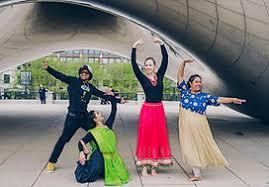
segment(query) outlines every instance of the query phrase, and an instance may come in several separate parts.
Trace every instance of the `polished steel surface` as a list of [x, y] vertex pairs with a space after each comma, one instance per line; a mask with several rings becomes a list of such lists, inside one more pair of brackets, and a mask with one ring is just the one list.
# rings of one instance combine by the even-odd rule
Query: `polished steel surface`
[[[131, 44], [139, 37], [147, 39], [150, 35], [149, 31], [135, 24], [136, 22], [143, 27], [161, 35], [171, 47], [170, 54], [171, 62], [166, 76], [175, 78], [177, 67], [180, 59], [181, 45], [202, 60], [206, 64], [201, 64], [202, 68], [195, 68], [194, 71], [201, 71], [208, 87], [211, 92], [218, 95], [237, 96], [247, 99], [249, 103], [236, 108], [240, 111], [264, 119], [268, 118], [266, 109], [269, 102], [269, 85], [267, 81], [269, 77], [268, 61], [269, 39], [269, 1], [263, 0], [148, 0], [90, 0], [79, 0], [57, 1], [78, 4], [110, 13], [115, 16], [91, 10], [91, 13], [87, 14], [85, 8], [79, 8], [74, 5], [65, 6], [53, 3], [37, 4], [24, 4], [28, 2], [40, 2], [36, 1], [6, 0], [0, 2], [3, 7], [0, 12], [0, 69], [4, 69], [9, 67], [50, 53], [54, 51], [70, 48], [84, 48], [89, 47], [103, 49], [129, 57]], [[141, 51], [141, 61], [147, 54], [159, 55], [159, 50], [148, 41], [146, 46]], [[208, 71], [207, 65], [212, 71]], [[24, 5], [15, 5], [20, 3]]]

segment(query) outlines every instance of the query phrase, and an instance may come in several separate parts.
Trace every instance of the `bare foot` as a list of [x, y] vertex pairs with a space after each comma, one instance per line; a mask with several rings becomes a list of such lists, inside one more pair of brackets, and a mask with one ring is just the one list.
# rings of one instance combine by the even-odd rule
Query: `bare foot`
[[151, 170], [151, 175], [154, 176], [158, 175], [157, 170], [156, 172], [156, 168], [153, 167]]
[[193, 176], [189, 178], [189, 181], [200, 181], [201, 180], [200, 177]]
[[147, 167], [145, 165], [142, 169], [141, 174], [143, 177], [148, 176], [149, 176], [147, 172]]

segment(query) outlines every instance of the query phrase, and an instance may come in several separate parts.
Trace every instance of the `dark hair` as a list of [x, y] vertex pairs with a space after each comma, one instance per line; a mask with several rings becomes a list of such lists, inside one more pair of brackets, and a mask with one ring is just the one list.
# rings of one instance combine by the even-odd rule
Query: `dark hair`
[[154, 65], [156, 65], [156, 63], [153, 57], [147, 57], [144, 61], [144, 65], [147, 60], [152, 60]]
[[113, 88], [113, 92], [115, 97], [119, 96], [119, 90], [114, 90]]
[[83, 70], [85, 70], [89, 72], [89, 79], [87, 80], [91, 80], [93, 77], [93, 76], [92, 72], [91, 67], [90, 67], [86, 64], [85, 64], [79, 68], [78, 72], [79, 76]]
[[188, 82], [187, 83], [190, 89], [190, 83], [192, 83], [198, 76], [201, 80], [203, 78], [198, 74], [194, 74], [190, 76]]
[[96, 127], [96, 121], [95, 123], [94, 119], [96, 116], [95, 117], [95, 112], [96, 111], [92, 110], [88, 113], [89, 122], [91, 127]]

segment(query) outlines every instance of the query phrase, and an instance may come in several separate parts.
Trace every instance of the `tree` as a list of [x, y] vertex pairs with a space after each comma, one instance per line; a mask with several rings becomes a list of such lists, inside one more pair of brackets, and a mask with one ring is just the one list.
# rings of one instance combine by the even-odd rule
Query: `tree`
[[[120, 91], [122, 93], [136, 93], [138, 90], [138, 82], [134, 74], [130, 63], [118, 63], [102, 64], [98, 61], [93, 63], [79, 62], [63, 62], [50, 58], [49, 61], [49, 65], [55, 69], [67, 75], [78, 76], [78, 68], [84, 64], [88, 64], [92, 67], [94, 76], [93, 80], [91, 82], [98, 87], [102, 88], [104, 84], [115, 89]], [[42, 68], [42, 64], [45, 58], [41, 58], [31, 62], [31, 66], [26, 69], [32, 72], [32, 84], [28, 86], [28, 91], [37, 91], [41, 84], [50, 91], [55, 92], [66, 92], [67, 86], [66, 84], [56, 79], [44, 70]], [[174, 83], [165, 77], [164, 82], [164, 93], [174, 93]], [[21, 70], [17, 70], [17, 79], [16, 84], [20, 84], [20, 72]]]

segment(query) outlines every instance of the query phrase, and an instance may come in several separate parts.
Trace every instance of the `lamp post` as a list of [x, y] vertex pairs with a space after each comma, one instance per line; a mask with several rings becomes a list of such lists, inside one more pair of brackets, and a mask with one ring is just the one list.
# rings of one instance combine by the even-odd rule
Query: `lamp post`
[[25, 87], [24, 96], [27, 96], [28, 86], [29, 85], [31, 84], [31, 73], [32, 72], [28, 71], [27, 66], [30, 64], [26, 63], [22, 65], [24, 66], [23, 71], [21, 71], [21, 85], [24, 85]]

